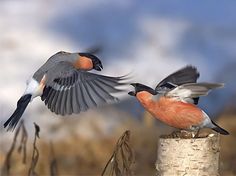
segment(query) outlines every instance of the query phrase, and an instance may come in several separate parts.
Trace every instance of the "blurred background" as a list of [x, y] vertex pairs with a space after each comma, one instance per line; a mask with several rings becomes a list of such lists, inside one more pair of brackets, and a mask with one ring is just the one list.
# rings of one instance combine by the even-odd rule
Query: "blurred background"
[[[215, 121], [230, 132], [230, 136], [222, 136], [221, 161], [221, 174], [226, 175], [236, 175], [236, 77], [236, 1], [217, 1], [213, 0], [205, 1], [184, 0], [180, 1], [175, 0], [139, 1], [82, 0], [38, 0], [34, 1], [26, 0], [1, 0], [0, 5], [0, 67], [0, 167], [3, 163], [6, 153], [9, 149], [13, 138], [13, 133], [6, 133], [2, 126], [16, 108], [16, 102], [24, 91], [27, 79], [52, 55], [61, 50], [72, 52], [83, 52], [94, 48], [99, 50], [96, 55], [102, 60], [104, 68], [102, 74], [117, 76], [132, 72], [133, 80], [146, 84], [153, 87], [162, 79], [169, 74], [189, 64], [196, 66], [201, 74], [200, 81], [225, 82], [225, 88], [211, 92], [209, 96], [201, 98], [200, 105]], [[131, 146], [135, 154], [135, 162], [132, 169], [137, 175], [154, 175], [158, 135], [172, 132], [173, 129], [164, 125], [147, 114], [134, 98], [126, 96], [119, 104], [106, 106], [83, 113], [62, 118], [51, 113], [39, 98], [34, 100], [27, 109], [24, 115], [26, 127], [29, 134], [28, 148], [30, 152], [33, 135], [33, 121], [41, 127], [39, 145], [39, 149], [41, 153], [50, 151], [49, 141], [54, 142], [55, 154], [58, 162], [59, 174], [74, 175], [96, 175], [101, 173], [112, 152], [119, 137], [128, 128], [131, 132]], [[50, 155], [41, 155], [36, 170], [41, 176], [49, 174], [48, 161]], [[18, 154], [14, 155], [12, 174], [21, 175], [27, 173], [26, 166], [21, 164]]]

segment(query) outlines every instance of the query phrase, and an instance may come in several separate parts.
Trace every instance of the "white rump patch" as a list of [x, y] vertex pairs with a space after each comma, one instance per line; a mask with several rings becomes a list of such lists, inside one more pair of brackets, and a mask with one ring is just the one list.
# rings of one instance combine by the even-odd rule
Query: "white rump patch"
[[26, 89], [24, 93], [24, 95], [29, 94], [33, 95], [32, 96], [31, 100], [35, 97], [41, 95], [41, 93], [39, 89], [40, 89], [39, 87], [39, 83], [33, 78], [29, 78], [31, 79], [27, 80], [27, 85]]

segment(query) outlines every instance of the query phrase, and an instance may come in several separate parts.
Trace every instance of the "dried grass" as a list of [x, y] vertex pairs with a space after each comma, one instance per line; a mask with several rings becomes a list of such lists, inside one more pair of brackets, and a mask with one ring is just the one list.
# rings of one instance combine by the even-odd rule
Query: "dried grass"
[[101, 175], [103, 176], [106, 175], [113, 176], [113, 175], [117, 176], [124, 175], [130, 176], [131, 174], [132, 176], [131, 165], [134, 161], [134, 157], [132, 149], [131, 149], [129, 140], [130, 138], [130, 131], [126, 130], [123, 134], [119, 139], [117, 143], [114, 151], [111, 157], [107, 163]]
[[35, 170], [37, 164], [39, 159], [39, 151], [36, 145], [37, 139], [38, 138], [39, 138], [40, 127], [35, 123], [34, 122], [35, 129], [35, 133], [33, 145], [33, 151], [31, 163], [28, 173], [28, 176], [36, 176], [38, 175]]
[[17, 129], [16, 129], [12, 144], [9, 151], [7, 152], [5, 160], [3, 166], [2, 171], [2, 175], [6, 176], [10, 175], [11, 163], [11, 161], [12, 155], [16, 147], [18, 136], [20, 132], [21, 130], [22, 132], [22, 134], [20, 144], [17, 151], [19, 152], [17, 153], [22, 153], [23, 157], [22, 158], [22, 163], [25, 164], [26, 162], [26, 145], [28, 137], [27, 131], [25, 129], [24, 123], [22, 120]]

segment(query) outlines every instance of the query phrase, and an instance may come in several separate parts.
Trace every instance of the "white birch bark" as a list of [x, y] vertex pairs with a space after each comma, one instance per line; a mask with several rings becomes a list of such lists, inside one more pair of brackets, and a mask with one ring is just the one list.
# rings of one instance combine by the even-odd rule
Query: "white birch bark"
[[160, 138], [159, 140], [156, 167], [158, 176], [200, 176], [219, 176], [219, 156], [220, 152], [219, 139], [219, 135], [215, 135], [211, 137], [199, 138], [184, 139], [176, 138]]

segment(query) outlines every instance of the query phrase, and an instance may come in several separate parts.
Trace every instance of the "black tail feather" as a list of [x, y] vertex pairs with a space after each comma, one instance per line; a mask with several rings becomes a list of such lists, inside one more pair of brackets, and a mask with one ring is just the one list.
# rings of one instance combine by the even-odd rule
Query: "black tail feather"
[[215, 127], [212, 128], [213, 130], [223, 135], [229, 135], [229, 132], [225, 130], [212, 121], [212, 122]]
[[4, 128], [8, 127], [7, 130], [8, 132], [9, 130], [13, 131], [18, 123], [21, 117], [30, 101], [32, 96], [31, 94], [27, 94], [23, 96], [18, 100], [17, 105], [17, 107], [13, 114], [12, 115], [4, 124]]

